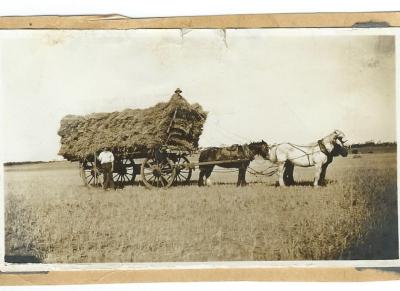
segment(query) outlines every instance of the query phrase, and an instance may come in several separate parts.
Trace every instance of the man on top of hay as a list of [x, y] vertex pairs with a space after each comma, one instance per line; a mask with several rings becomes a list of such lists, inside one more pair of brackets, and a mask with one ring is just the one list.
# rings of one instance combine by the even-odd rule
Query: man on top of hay
[[113, 174], [112, 176], [113, 170], [114, 156], [112, 152], [110, 151], [108, 147], [105, 147], [98, 157], [99, 162], [100, 161], [103, 172], [104, 179], [103, 184], [103, 189], [107, 191], [107, 188], [111, 188], [116, 189], [114, 183], [113, 178]]

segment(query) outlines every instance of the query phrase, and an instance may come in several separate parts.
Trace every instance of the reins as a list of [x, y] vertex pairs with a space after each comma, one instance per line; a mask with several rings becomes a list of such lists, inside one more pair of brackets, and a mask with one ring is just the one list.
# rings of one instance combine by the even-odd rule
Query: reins
[[[248, 173], [253, 175], [256, 176], [271, 176], [275, 174], [278, 171], [278, 167], [276, 165], [272, 165], [266, 168], [266, 169], [262, 171], [258, 171], [254, 169], [249, 166], [247, 170]], [[271, 170], [269, 169], [274, 168]]]

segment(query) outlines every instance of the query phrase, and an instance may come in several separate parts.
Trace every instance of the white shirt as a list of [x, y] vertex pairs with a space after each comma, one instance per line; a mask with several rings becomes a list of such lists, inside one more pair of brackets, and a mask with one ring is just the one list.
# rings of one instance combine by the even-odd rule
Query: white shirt
[[114, 160], [114, 154], [113, 156], [112, 152], [108, 151], [103, 151], [103, 153], [102, 151], [98, 157], [98, 160], [102, 163], [100, 164], [108, 163], [112, 163]]

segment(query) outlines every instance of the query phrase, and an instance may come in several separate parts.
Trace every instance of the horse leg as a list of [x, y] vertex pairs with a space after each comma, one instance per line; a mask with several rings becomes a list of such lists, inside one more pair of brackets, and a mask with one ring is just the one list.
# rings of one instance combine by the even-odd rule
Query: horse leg
[[205, 171], [206, 170], [202, 169], [201, 168], [198, 181], [198, 185], [199, 187], [204, 186], [204, 181]]
[[239, 177], [238, 181], [237, 186], [245, 186], [247, 185], [246, 178], [246, 172], [247, 168], [241, 167], [243, 168], [239, 168]]
[[322, 165], [320, 177], [318, 183], [320, 186], [324, 186], [325, 184], [325, 177], [327, 168], [329, 164], [327, 163], [323, 165]]
[[242, 186], [246, 186], [247, 184], [246, 179], [246, 175], [247, 167], [245, 168], [243, 168], [243, 173], [242, 182]]
[[205, 173], [206, 186], [210, 185], [212, 183], [209, 183], [209, 178], [212, 172], [214, 167], [213, 166], [209, 168], [208, 167]]
[[320, 186], [319, 185], [319, 183], [318, 183], [320, 179], [322, 170], [322, 165], [320, 164], [315, 164], [315, 173], [313, 186], [316, 187]]
[[286, 163], [282, 162], [278, 164], [278, 177], [279, 185], [283, 187], [286, 186], [285, 183], [284, 178], [285, 164]]
[[291, 172], [291, 163], [290, 161], [286, 161], [284, 165], [284, 171], [283, 176], [284, 184], [288, 186], [292, 185], [291, 184], [291, 176], [290, 178]]
[[236, 185], [237, 187], [241, 185], [242, 183], [242, 173], [243, 171], [241, 167], [239, 167], [238, 171], [239, 169], [238, 176], [237, 185]]
[[289, 162], [287, 166], [288, 168], [287, 172], [288, 176], [287, 178], [288, 178], [289, 185], [294, 185], [295, 183], [293, 173], [294, 175], [294, 164], [290, 162]]

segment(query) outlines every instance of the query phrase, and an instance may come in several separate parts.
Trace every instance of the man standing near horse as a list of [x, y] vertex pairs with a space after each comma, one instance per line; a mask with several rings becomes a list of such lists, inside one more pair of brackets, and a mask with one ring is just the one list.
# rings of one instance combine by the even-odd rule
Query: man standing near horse
[[112, 174], [114, 169], [114, 156], [112, 152], [110, 151], [108, 147], [105, 147], [98, 157], [99, 162], [100, 161], [104, 179], [103, 184], [103, 189], [106, 190], [109, 188], [113, 188], [115, 191], [115, 187]]

